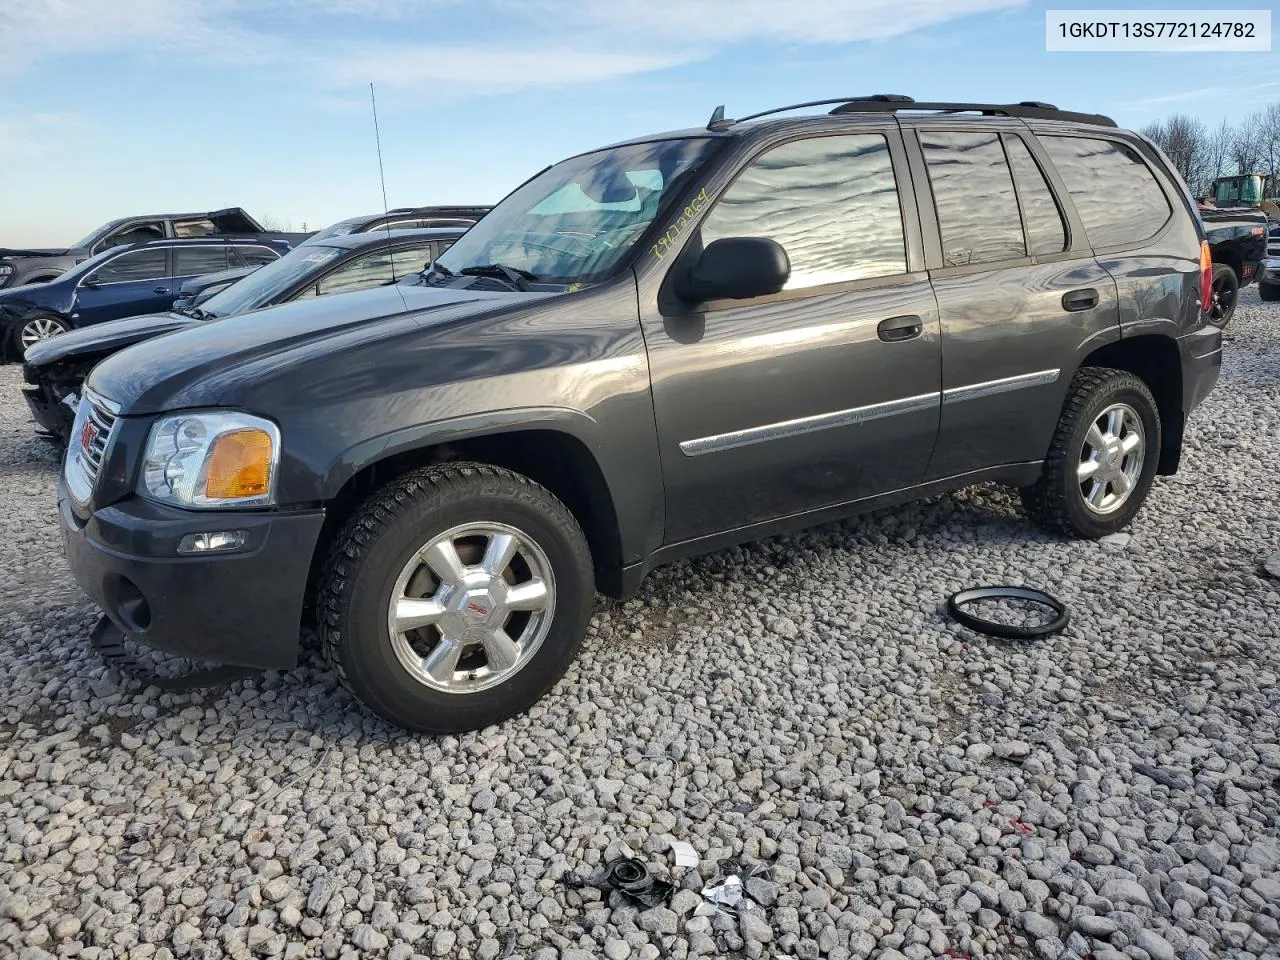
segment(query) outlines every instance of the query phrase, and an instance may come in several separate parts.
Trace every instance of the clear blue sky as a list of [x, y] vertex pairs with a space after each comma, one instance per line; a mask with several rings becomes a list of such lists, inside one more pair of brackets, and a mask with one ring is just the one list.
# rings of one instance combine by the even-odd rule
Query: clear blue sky
[[1280, 95], [1278, 54], [1045, 53], [1044, 10], [1053, 5], [995, 0], [0, 0], [0, 244], [67, 244], [114, 216], [237, 205], [299, 229], [382, 208], [367, 86], [376, 82], [390, 204], [494, 202], [533, 171], [566, 155], [646, 132], [702, 124], [716, 104], [726, 103], [729, 116], [801, 100], [879, 92], [958, 100], [1047, 100], [1069, 108], [1108, 113], [1130, 127], [1176, 112], [1232, 121]]

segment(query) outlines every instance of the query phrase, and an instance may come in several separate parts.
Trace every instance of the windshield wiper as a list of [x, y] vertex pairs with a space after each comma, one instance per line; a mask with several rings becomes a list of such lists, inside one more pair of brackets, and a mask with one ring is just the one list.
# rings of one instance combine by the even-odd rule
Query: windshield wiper
[[515, 290], [523, 292], [530, 290], [528, 281], [537, 281], [537, 275], [528, 271], [497, 263], [479, 265], [463, 268], [458, 272], [464, 275], [483, 276], [508, 281]]
[[430, 284], [437, 277], [443, 280], [447, 280], [456, 276], [452, 271], [437, 262], [432, 262], [419, 273], [420, 282], [423, 284]]
[[180, 309], [178, 312], [196, 319], [202, 321], [215, 319], [215, 315], [204, 309], [193, 306], [188, 306]]

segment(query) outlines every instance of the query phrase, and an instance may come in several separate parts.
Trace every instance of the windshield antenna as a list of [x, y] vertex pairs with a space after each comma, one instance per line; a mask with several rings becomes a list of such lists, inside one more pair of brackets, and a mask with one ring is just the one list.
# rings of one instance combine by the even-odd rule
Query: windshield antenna
[[379, 128], [376, 105], [376, 99], [373, 82], [370, 82], [371, 103], [375, 133], [375, 138], [380, 176], [382, 196], [386, 220], [385, 225], [388, 242], [388, 255], [393, 285], [396, 281], [394, 259], [393, 252], [391, 248], [392, 234], [387, 195]]

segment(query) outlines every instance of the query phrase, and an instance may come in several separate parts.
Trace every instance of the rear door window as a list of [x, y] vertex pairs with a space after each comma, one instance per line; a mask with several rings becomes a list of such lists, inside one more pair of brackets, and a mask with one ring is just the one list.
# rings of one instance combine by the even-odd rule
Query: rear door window
[[1026, 247], [1012, 175], [997, 133], [986, 131], [944, 131], [920, 130], [919, 136], [926, 162], [941, 234], [944, 268], [996, 262], [1026, 257]]
[[785, 289], [790, 290], [906, 273], [905, 242], [897, 187], [888, 144], [883, 134], [816, 137], [789, 142], [769, 150], [749, 165], [726, 191], [701, 227], [703, 246], [726, 237], [767, 237], [779, 243], [786, 250], [792, 270]]
[[225, 246], [209, 247], [175, 248], [175, 276], [182, 277], [195, 276], [222, 271], [228, 268], [227, 253]]
[[1029, 253], [1035, 257], [1061, 253], [1066, 247], [1066, 231], [1062, 215], [1048, 183], [1025, 142], [1019, 136], [1007, 136], [1005, 140], [1006, 153], [1015, 176]]
[[1096, 248], [1107, 248], [1142, 242], [1157, 234], [1172, 215], [1170, 204], [1155, 177], [1135, 149], [1117, 141], [1096, 138], [1041, 135], [1040, 139], [1066, 185], [1092, 246]]
[[220, 232], [212, 219], [201, 219], [178, 221], [173, 221], [174, 235], [180, 238], [194, 238], [214, 235]]
[[112, 259], [100, 267], [91, 275], [91, 279], [101, 284], [131, 282], [163, 278], [168, 275], [168, 259], [167, 250], [162, 247], [128, 252]]

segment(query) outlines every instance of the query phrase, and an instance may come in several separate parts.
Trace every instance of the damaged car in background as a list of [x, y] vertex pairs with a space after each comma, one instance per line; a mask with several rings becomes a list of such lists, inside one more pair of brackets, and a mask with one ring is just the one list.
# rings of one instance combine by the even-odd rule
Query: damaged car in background
[[446, 227], [343, 235], [299, 246], [277, 260], [256, 269], [207, 299], [183, 308], [127, 318], [68, 333], [30, 347], [24, 359], [25, 398], [35, 420], [46, 431], [66, 441], [83, 380], [95, 364], [126, 347], [163, 334], [291, 301], [356, 291], [419, 274], [465, 232], [466, 227]]
[[0, 355], [20, 360], [34, 345], [72, 330], [173, 306], [183, 280], [203, 274], [277, 258], [291, 249], [288, 241], [275, 239], [204, 238], [151, 241], [110, 248], [48, 282], [0, 290]]
[[88, 259], [111, 248], [155, 240], [225, 237], [279, 240], [294, 247], [312, 234], [269, 231], [240, 207], [234, 207], [204, 213], [158, 214], [129, 217], [110, 221], [68, 247], [52, 248], [0, 248], [0, 290], [28, 284], [48, 282]]

